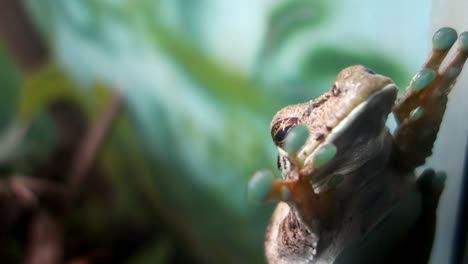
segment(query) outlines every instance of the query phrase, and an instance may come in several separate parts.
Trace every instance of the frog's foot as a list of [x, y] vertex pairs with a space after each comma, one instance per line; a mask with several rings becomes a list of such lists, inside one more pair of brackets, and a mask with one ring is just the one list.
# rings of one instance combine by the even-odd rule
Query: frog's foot
[[433, 48], [431, 53], [422, 68], [415, 76], [406, 90], [404, 94], [397, 102], [393, 110], [398, 124], [395, 134], [396, 143], [399, 149], [398, 160], [400, 166], [411, 169], [423, 164], [426, 158], [432, 154], [432, 148], [438, 132], [445, 110], [447, 102], [447, 97], [463, 67], [468, 57], [468, 32], [464, 32], [460, 34], [458, 47], [453, 56], [448, 62], [446, 67], [441, 67], [442, 62], [446, 59], [447, 54], [458, 38], [455, 30], [451, 28], [442, 28], [435, 33], [433, 39]]
[[439, 199], [445, 184], [446, 175], [442, 172], [436, 172], [432, 169], [427, 169], [418, 176], [417, 185], [422, 197], [422, 209], [418, 219], [407, 233], [405, 239], [399, 242], [393, 250], [391, 254], [384, 263], [401, 263], [403, 258], [405, 263], [429, 263], [429, 258], [431, 254], [432, 246], [434, 239], [436, 224], [436, 216]]
[[291, 162], [291, 166], [286, 179], [277, 179], [270, 170], [263, 170], [256, 172], [250, 180], [247, 186], [247, 195], [249, 200], [256, 202], [266, 201], [270, 200], [277, 201], [284, 201], [295, 211], [297, 216], [301, 218], [302, 222], [306, 224], [310, 231], [317, 234], [318, 223], [322, 221], [326, 221], [328, 217], [332, 215], [335, 202], [334, 196], [335, 188], [339, 183], [337, 179], [330, 180], [329, 186], [329, 190], [318, 194], [314, 190], [311, 180], [314, 170], [328, 163], [336, 154], [336, 148], [331, 144], [323, 147], [323, 151], [317, 153], [312, 163], [313, 169], [309, 166], [304, 166], [302, 161], [298, 158], [297, 150], [299, 150], [307, 138], [306, 128], [302, 125], [298, 125], [287, 135], [285, 146], [286, 154]]
[[445, 186], [446, 175], [445, 172], [440, 171], [436, 172], [432, 169], [426, 169], [418, 176], [418, 180], [417, 182], [422, 194], [424, 198], [424, 203], [436, 209], [441, 194]]
[[402, 256], [408, 256], [412, 255], [410, 263], [428, 263], [435, 235], [437, 210], [439, 202], [439, 199], [445, 186], [446, 174], [440, 171], [436, 172], [432, 169], [426, 169], [418, 178], [418, 186], [422, 195], [422, 210], [420, 218], [413, 228], [409, 233], [409, 238], [405, 244], [412, 250], [402, 250]]
[[[434, 239], [436, 224], [436, 215], [440, 197], [445, 186], [446, 174], [442, 171], [435, 171], [432, 169], [426, 169], [418, 176], [417, 184], [422, 196], [422, 212], [420, 218], [411, 232], [415, 234], [412, 239], [414, 243], [420, 244], [420, 251], [423, 251], [418, 255], [424, 256], [424, 254], [420, 254], [425, 251], [428, 259]], [[426, 261], [416, 263], [427, 263], [427, 259]]]

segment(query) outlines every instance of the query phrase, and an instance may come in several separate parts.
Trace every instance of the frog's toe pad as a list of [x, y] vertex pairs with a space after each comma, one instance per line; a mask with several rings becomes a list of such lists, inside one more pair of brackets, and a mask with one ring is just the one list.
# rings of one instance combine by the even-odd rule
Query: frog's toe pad
[[418, 179], [418, 183], [420, 187], [423, 192], [428, 192], [433, 193], [435, 192], [440, 193], [443, 189], [445, 185], [445, 181], [447, 177], [445, 172], [441, 171], [436, 172], [432, 169], [425, 169], [421, 174]]
[[440, 50], [444, 50], [448, 49], [454, 44], [457, 39], [457, 32], [452, 28], [448, 27], [444, 27], [444, 28], [439, 29], [433, 36], [432, 42], [433, 48]]
[[323, 166], [336, 156], [337, 150], [336, 146], [332, 143], [328, 143], [320, 147], [314, 157], [312, 163], [314, 168], [317, 169]]
[[426, 68], [424, 68], [415, 75], [412, 80], [410, 85], [413, 90], [417, 91], [422, 89], [426, 87], [434, 80], [437, 75], [436, 71], [432, 69]]
[[273, 187], [274, 176], [272, 172], [268, 170], [262, 170], [258, 171], [252, 176], [247, 185], [247, 198], [250, 202], [257, 203], [264, 201], [267, 197]]
[[459, 37], [461, 45], [462, 48], [464, 52], [468, 52], [468, 31], [464, 31], [466, 32], [461, 33]]
[[293, 128], [291, 130], [286, 138], [285, 143], [285, 149], [290, 155], [294, 155], [305, 143], [309, 135], [309, 134], [308, 130], [306, 126], [302, 124], [298, 124]]

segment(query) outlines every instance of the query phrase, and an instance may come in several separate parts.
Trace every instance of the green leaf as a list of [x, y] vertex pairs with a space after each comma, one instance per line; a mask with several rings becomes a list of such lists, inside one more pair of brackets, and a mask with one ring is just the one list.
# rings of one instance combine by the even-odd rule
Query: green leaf
[[275, 54], [282, 47], [291, 39], [299, 33], [318, 27], [326, 18], [329, 13], [328, 2], [326, 1], [295, 0], [293, 1], [286, 1], [274, 9], [271, 14], [268, 24], [267, 32], [262, 51], [261, 60], [263, 60], [271, 55]]
[[21, 75], [19, 70], [16, 66], [12, 57], [10, 56], [0, 40], [0, 130], [4, 129], [12, 120], [14, 116], [15, 110], [18, 103], [19, 96], [22, 83]]
[[275, 109], [275, 101], [248, 76], [230, 69], [213, 58], [207, 55], [202, 53], [183, 37], [172, 32], [161, 26], [154, 25], [152, 33], [154, 43], [159, 46], [176, 61], [177, 65], [195, 82], [204, 87], [206, 92], [222, 101], [245, 106], [249, 109], [262, 113], [269, 113]]
[[173, 242], [169, 239], [163, 239], [155, 242], [139, 252], [128, 261], [125, 263], [130, 264], [138, 264], [149, 263], [160, 264], [169, 263], [169, 258], [173, 250]]

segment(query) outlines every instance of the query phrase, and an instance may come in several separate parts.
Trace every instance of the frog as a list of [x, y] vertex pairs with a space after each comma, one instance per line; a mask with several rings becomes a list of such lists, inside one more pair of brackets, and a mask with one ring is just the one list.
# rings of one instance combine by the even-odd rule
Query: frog
[[[398, 88], [391, 78], [381, 75], [363, 65], [348, 66], [339, 73], [331, 88], [319, 97], [305, 102], [284, 107], [273, 116], [270, 127], [272, 140], [278, 151], [277, 166], [282, 176], [278, 179], [270, 170], [261, 170], [255, 173], [246, 186], [250, 201], [278, 201], [266, 231], [265, 242], [265, 256], [269, 263], [389, 263], [410, 252], [414, 256], [405, 258], [412, 263], [427, 263], [433, 238], [435, 214], [439, 197], [443, 190], [446, 175], [429, 168], [419, 173], [417, 169], [432, 155], [432, 148], [445, 112], [449, 94], [468, 57], [468, 31], [458, 34], [453, 28], [445, 27], [434, 33], [432, 40], [432, 50], [424, 63], [399, 98]], [[386, 126], [389, 114], [394, 116], [397, 128], [393, 132]], [[452, 57], [448, 55], [451, 49], [455, 50]]]

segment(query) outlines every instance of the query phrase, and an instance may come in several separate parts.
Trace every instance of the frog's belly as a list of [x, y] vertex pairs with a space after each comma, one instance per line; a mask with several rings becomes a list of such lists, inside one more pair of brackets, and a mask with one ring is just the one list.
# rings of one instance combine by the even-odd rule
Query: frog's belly
[[[282, 221], [292, 212], [286, 203], [281, 203], [277, 206], [270, 224], [265, 246], [269, 263], [381, 263], [380, 259], [386, 256], [388, 251], [405, 235], [418, 218], [421, 208], [421, 198], [414, 182], [412, 175], [400, 176], [390, 171], [377, 177], [366, 185], [358, 192], [338, 202], [338, 212], [336, 216], [331, 222], [323, 224], [317, 249], [315, 257], [309, 253], [297, 256], [296, 251], [288, 255], [288, 249], [283, 249], [284, 245], [278, 246], [278, 230]], [[317, 241], [311, 236], [309, 245]], [[305, 246], [302, 252], [311, 252]], [[302, 245], [292, 245], [296, 248]]]
[[341, 213], [331, 225], [322, 230], [318, 251], [315, 263], [381, 263], [381, 258], [385, 258], [387, 254], [400, 240], [404, 238], [408, 231], [418, 218], [421, 211], [421, 197], [412, 175], [397, 175], [390, 171], [378, 177], [359, 191], [359, 195], [352, 195], [347, 199], [339, 202]]

